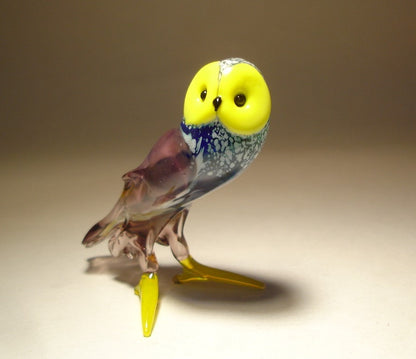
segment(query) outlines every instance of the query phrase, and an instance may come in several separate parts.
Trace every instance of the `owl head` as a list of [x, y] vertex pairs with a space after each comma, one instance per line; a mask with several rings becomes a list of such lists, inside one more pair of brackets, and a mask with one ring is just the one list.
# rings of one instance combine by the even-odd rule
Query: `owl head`
[[231, 58], [225, 60], [209, 63], [200, 69], [191, 82], [187, 91], [184, 104], [184, 116], [181, 126], [183, 136], [191, 151], [197, 160], [197, 166], [198, 178], [205, 183], [210, 183], [214, 186], [225, 182], [239, 174], [259, 153], [267, 134], [271, 107], [270, 92], [263, 77], [254, 65], [240, 58]]
[[254, 65], [240, 58], [232, 58], [224, 60], [213, 62], [206, 65], [199, 70], [191, 82], [187, 91], [184, 104], [184, 121], [186, 125], [201, 126], [217, 120], [231, 133], [244, 136], [257, 133], [265, 127], [269, 119], [271, 110], [271, 101], [269, 89], [262, 75]]

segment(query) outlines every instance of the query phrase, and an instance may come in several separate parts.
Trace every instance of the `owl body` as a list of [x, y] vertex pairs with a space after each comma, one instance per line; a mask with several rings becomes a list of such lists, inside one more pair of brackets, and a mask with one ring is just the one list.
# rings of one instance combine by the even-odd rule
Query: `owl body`
[[236, 136], [226, 130], [217, 120], [212, 124], [197, 127], [189, 126], [182, 122], [180, 129], [172, 129], [162, 136], [156, 143], [142, 164], [135, 169], [128, 172], [122, 177], [125, 183], [122, 195], [108, 216], [94, 226], [85, 237], [83, 243], [88, 246], [108, 239], [110, 252], [116, 256], [123, 254], [131, 258], [136, 258], [146, 254], [148, 248], [152, 248], [154, 243], [167, 244], [160, 235], [167, 224], [181, 212], [188, 209], [191, 202], [231, 180], [244, 170], [257, 155], [266, 137], [268, 126], [254, 136]]

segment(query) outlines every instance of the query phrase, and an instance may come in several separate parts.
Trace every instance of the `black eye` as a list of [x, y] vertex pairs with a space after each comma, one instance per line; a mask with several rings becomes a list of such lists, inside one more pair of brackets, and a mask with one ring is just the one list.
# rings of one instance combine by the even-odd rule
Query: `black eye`
[[246, 98], [244, 94], [238, 94], [234, 97], [234, 101], [236, 105], [236, 106], [241, 107], [246, 103]]
[[204, 100], [205, 100], [207, 94], [207, 90], [203, 90], [200, 95], [201, 99]]

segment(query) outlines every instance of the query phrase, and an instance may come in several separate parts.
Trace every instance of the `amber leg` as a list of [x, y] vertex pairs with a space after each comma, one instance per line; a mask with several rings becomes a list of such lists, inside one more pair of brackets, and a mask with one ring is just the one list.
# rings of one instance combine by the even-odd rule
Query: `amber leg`
[[130, 243], [135, 248], [134, 252], [143, 272], [140, 281], [134, 289], [135, 294], [140, 297], [141, 305], [141, 316], [143, 335], [148, 338], [152, 333], [155, 322], [157, 310], [159, 290], [158, 285], [158, 278], [157, 274], [158, 266], [157, 260], [153, 252], [153, 246], [154, 242], [152, 239], [153, 233], [150, 231], [148, 235], [147, 241], [145, 249], [148, 252], [144, 252], [138, 241]]
[[145, 270], [141, 277], [140, 281], [133, 291], [140, 297], [141, 305], [141, 316], [143, 335], [148, 338], [152, 333], [156, 317], [159, 291], [158, 284], [158, 278], [156, 270], [158, 269], [157, 259], [153, 253], [144, 259], [141, 264], [142, 268]]
[[155, 321], [158, 301], [158, 277], [156, 272], [152, 273], [142, 273], [141, 279], [139, 283], [135, 288], [135, 294], [139, 296], [141, 300], [141, 315], [143, 334], [145, 337], [149, 337], [151, 335]]
[[175, 257], [183, 267], [183, 272], [173, 278], [176, 283], [184, 283], [196, 281], [212, 281], [250, 287], [261, 289], [265, 287], [264, 283], [251, 278], [230, 272], [206, 266], [199, 263], [190, 256], [188, 247], [183, 234], [184, 225], [188, 211], [185, 209], [173, 218], [164, 229], [163, 232], [164, 238], [167, 238], [172, 251]]
[[175, 277], [174, 281], [178, 283], [184, 283], [196, 281], [211, 281], [225, 283], [262, 289], [265, 287], [264, 283], [248, 277], [231, 272], [206, 266], [199, 263], [190, 256], [179, 263], [183, 266], [183, 272]]

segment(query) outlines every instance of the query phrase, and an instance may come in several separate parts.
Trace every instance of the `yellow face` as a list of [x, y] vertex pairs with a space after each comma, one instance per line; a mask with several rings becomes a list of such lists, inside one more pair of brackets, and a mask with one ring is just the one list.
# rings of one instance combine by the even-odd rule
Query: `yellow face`
[[256, 68], [246, 62], [230, 63], [217, 61], [204, 66], [194, 77], [187, 91], [184, 106], [184, 120], [187, 125], [202, 125], [218, 119], [230, 132], [242, 135], [250, 135], [259, 132], [267, 124], [271, 110], [271, 101], [269, 89], [262, 76]]

